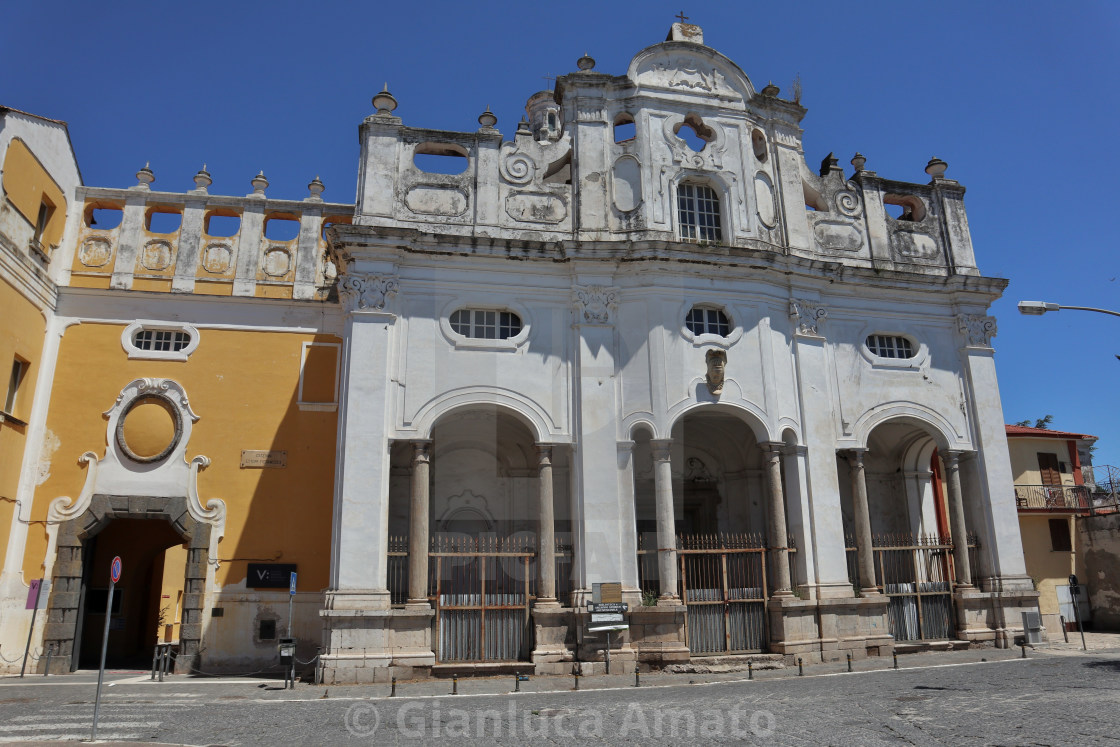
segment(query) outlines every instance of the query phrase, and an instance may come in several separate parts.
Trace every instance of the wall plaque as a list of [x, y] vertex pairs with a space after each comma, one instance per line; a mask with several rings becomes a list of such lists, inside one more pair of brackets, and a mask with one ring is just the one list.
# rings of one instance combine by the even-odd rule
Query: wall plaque
[[274, 564], [248, 563], [246, 587], [258, 589], [289, 589], [290, 575], [297, 571], [297, 564]]
[[248, 450], [242, 450], [240, 468], [286, 468], [286, 451]]

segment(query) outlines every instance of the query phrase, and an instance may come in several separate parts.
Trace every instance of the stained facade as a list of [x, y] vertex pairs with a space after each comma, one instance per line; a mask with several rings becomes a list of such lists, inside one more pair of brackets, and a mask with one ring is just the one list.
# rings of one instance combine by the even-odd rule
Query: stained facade
[[[62, 246], [49, 258], [59, 295], [47, 334], [55, 348], [35, 438], [53, 444], [44, 479], [24, 491], [43, 536], [19, 526], [24, 577], [53, 576], [49, 623], [40, 638], [77, 664], [96, 557], [80, 555], [107, 526], [156, 513], [176, 531], [148, 549], [180, 547], [133, 597], [154, 609], [179, 594], [169, 632], [180, 644], [182, 666], [232, 670], [271, 661], [288, 593], [255, 587], [249, 564], [295, 565], [300, 577], [293, 633], [327, 682], [379, 681], [446, 666], [521, 659], [543, 673], [602, 668], [604, 641], [587, 630], [596, 584], [620, 584], [627, 628], [615, 641], [615, 661], [659, 665], [705, 655], [761, 651], [827, 658], [888, 653], [898, 640], [954, 640], [1007, 646], [1038, 599], [1025, 569], [991, 343], [997, 328], [987, 309], [1007, 284], [977, 270], [960, 186], [931, 158], [925, 185], [880, 178], [857, 153], [848, 174], [831, 155], [815, 170], [806, 165], [799, 124], [806, 111], [772, 85], [757, 90], [738, 66], [704, 43], [699, 27], [675, 23], [667, 40], [638, 52], [623, 75], [600, 73], [590, 57], [526, 103], [526, 117], [507, 141], [488, 110], [474, 132], [446, 132], [406, 124], [407, 107], [384, 90], [360, 128], [361, 156], [356, 204], [327, 204], [317, 178], [304, 201], [272, 200], [262, 173], [246, 197], [211, 196], [205, 170], [187, 193], [159, 192], [148, 168], [130, 190], [77, 187]], [[158, 213], [181, 216], [172, 233], [152, 230]], [[79, 379], [81, 360], [105, 372], [95, 383]], [[119, 227], [91, 220], [98, 211], [120, 211]], [[272, 239], [268, 226], [293, 223], [292, 238]]]

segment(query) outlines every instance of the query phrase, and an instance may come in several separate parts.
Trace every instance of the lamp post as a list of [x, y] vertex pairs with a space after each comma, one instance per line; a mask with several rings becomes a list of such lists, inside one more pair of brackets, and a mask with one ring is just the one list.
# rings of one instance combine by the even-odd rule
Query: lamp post
[[[1060, 305], [1056, 303], [1036, 301], [1019, 301], [1018, 308], [1021, 313], [1025, 315], [1033, 315], [1040, 316], [1049, 311], [1058, 311], [1064, 309], [1081, 310], [1094, 312], [1117, 316], [1120, 316], [1120, 312], [1110, 310], [1091, 307], [1064, 305]], [[1116, 359], [1120, 360], [1120, 355], [1116, 355]]]
[[1028, 315], [1042, 315], [1049, 311], [1056, 311], [1064, 309], [1089, 311], [1107, 314], [1116, 316], [1120, 316], [1120, 312], [1104, 309], [1089, 307], [1066, 305], [1060, 305], [1052, 302], [1030, 301], [1019, 301], [1018, 308], [1021, 314]]

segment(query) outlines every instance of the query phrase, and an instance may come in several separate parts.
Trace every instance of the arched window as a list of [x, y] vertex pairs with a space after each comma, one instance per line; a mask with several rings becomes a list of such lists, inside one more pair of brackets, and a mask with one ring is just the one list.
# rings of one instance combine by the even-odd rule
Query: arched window
[[705, 185], [688, 183], [683, 183], [678, 186], [678, 214], [680, 238], [686, 241], [701, 241], [716, 242], [721, 241], [721, 221], [719, 197], [715, 190]]
[[459, 309], [452, 313], [449, 319], [452, 330], [456, 333], [465, 337], [479, 339], [494, 339], [505, 340], [515, 336], [522, 331], [522, 319], [516, 314], [509, 311], [485, 309]]
[[908, 338], [896, 335], [871, 334], [866, 340], [866, 345], [871, 353], [882, 358], [903, 359], [909, 359], [915, 356], [914, 346]]
[[695, 306], [688, 312], [685, 322], [685, 326], [693, 335], [712, 334], [722, 337], [726, 337], [730, 334], [731, 326], [729, 319], [721, 309], [712, 307]]

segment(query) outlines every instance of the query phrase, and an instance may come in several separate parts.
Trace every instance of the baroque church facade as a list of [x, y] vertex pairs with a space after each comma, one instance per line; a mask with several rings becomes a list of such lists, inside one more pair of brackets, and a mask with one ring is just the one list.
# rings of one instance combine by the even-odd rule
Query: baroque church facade
[[[385, 681], [439, 669], [518, 661], [538, 672], [602, 671], [607, 645], [615, 662], [654, 666], [706, 656], [764, 652], [828, 659], [889, 653], [898, 641], [1009, 646], [1038, 599], [1024, 565], [991, 341], [997, 327], [986, 311], [1007, 284], [978, 271], [963, 203], [964, 189], [932, 158], [924, 185], [881, 178], [857, 153], [849, 176], [831, 155], [816, 170], [806, 166], [799, 123], [806, 111], [771, 84], [759, 90], [691, 24], [677, 23], [665, 41], [638, 52], [623, 75], [600, 73], [590, 57], [526, 103], [526, 117], [506, 140], [488, 109], [473, 133], [407, 126], [386, 89], [363, 124], [356, 204], [325, 203], [317, 178], [302, 201], [273, 200], [261, 173], [247, 197], [211, 196], [205, 169], [188, 193], [159, 192], [147, 167], [130, 190], [74, 186], [60, 243], [36, 258], [49, 289], [18, 485], [7, 529], [0, 629], [5, 653], [30, 634], [59, 671], [84, 665], [105, 616], [104, 571], [114, 552], [137, 571], [113, 615], [114, 651], [122, 661], [148, 653], [156, 639], [177, 641], [179, 670], [244, 671], [274, 662], [276, 638], [292, 637], [326, 683]], [[50, 580], [34, 625], [27, 590], [39, 578]]]

